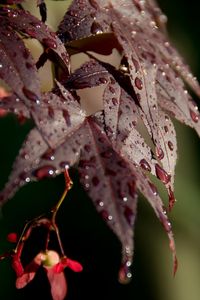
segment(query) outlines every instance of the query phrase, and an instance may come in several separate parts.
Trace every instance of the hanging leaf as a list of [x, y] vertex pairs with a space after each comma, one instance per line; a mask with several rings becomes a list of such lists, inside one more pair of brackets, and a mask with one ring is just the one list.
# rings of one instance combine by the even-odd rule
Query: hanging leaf
[[0, 11], [1, 21], [5, 26], [9, 26], [18, 32], [24, 34], [29, 37], [37, 39], [44, 47], [46, 52], [49, 56], [52, 52], [56, 54], [56, 58], [58, 57], [59, 61], [64, 68], [66, 72], [69, 72], [69, 58], [64, 46], [59, 39], [55, 33], [49, 27], [32, 15], [27, 11], [3, 7]]

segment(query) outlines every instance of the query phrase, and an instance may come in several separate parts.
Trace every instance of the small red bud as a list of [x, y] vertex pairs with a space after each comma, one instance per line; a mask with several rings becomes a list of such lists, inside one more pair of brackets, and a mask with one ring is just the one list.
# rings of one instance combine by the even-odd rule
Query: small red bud
[[18, 238], [17, 234], [13, 232], [14, 233], [9, 233], [7, 236], [7, 241], [12, 243], [16, 243], [18, 239]]

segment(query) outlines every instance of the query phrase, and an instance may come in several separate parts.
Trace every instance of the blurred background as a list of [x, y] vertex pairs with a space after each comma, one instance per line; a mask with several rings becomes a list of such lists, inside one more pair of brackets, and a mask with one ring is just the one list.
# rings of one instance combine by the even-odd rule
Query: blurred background
[[[74, 181], [74, 186], [58, 214], [58, 221], [67, 256], [82, 262], [85, 270], [78, 275], [66, 269], [66, 274], [69, 287], [67, 299], [72, 300], [92, 299], [99, 300], [117, 299], [180, 300], [200, 300], [200, 294], [200, 199], [200, 176], [199, 172], [200, 160], [200, 141], [195, 133], [191, 129], [176, 122], [179, 156], [176, 170], [175, 193], [178, 200], [170, 216], [175, 236], [179, 265], [178, 271], [174, 279], [172, 273], [172, 259], [165, 232], [145, 199], [140, 198], [138, 215], [135, 232], [135, 260], [133, 266], [133, 279], [130, 284], [123, 286], [117, 282], [118, 271], [120, 263], [120, 243], [97, 214], [92, 204], [80, 186], [76, 172], [72, 170], [71, 175]], [[20, 233], [27, 219], [31, 219], [50, 209], [60, 197], [64, 188], [64, 177], [60, 176], [52, 180], [48, 179], [38, 183], [31, 183], [20, 190], [2, 209], [0, 219], [0, 254], [11, 248], [6, 239], [7, 233], [15, 231]], [[168, 18], [168, 28], [170, 39], [191, 67], [194, 74], [200, 79], [200, 34], [198, 1], [168, 0], [159, 0], [160, 6]], [[13, 115], [0, 119], [0, 135], [1, 139], [0, 156], [0, 188], [3, 188], [11, 169], [12, 164], [26, 135], [33, 126], [30, 122], [20, 126]], [[10, 260], [0, 262], [0, 299], [4, 300], [19, 299], [51, 299], [47, 280], [42, 271], [38, 273], [34, 281], [21, 291], [15, 289], [15, 275], [10, 266]], [[55, 24], [65, 11], [63, 7], [67, 1], [47, 1], [53, 8], [48, 20], [52, 19]], [[39, 250], [42, 232], [35, 232], [27, 246], [27, 260]]]

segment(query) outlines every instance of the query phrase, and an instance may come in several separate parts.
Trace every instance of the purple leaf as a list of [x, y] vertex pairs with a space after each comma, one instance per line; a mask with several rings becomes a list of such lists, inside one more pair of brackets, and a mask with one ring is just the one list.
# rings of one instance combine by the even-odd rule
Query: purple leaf
[[32, 57], [29, 51], [25, 48], [24, 44], [17, 34], [12, 30], [8, 26], [4, 25], [4, 18], [0, 17], [0, 40], [1, 38], [0, 47], [0, 66], [1, 64], [0, 73], [0, 77], [12, 90], [18, 99], [22, 100], [27, 107], [29, 107], [39, 102], [41, 97], [40, 90], [40, 83], [37, 75], [37, 71]]
[[94, 60], [89, 60], [91, 61], [85, 63], [79, 68], [72, 73], [64, 84], [68, 89], [82, 89], [97, 86], [103, 84], [105, 84], [105, 76], [107, 79], [108, 75], [108, 71], [101, 65], [96, 61]]
[[14, 195], [17, 190], [23, 185], [27, 183], [31, 180], [30, 172], [34, 169], [36, 169], [39, 164], [40, 160], [39, 159], [44, 153], [48, 148], [47, 144], [44, 141], [41, 135], [37, 129], [33, 129], [29, 134], [25, 141], [13, 166], [13, 170], [5, 187], [0, 194], [0, 199], [1, 205]]
[[30, 118], [30, 114], [28, 109], [27, 108], [19, 98], [17, 98], [13, 93], [13, 95], [6, 97], [5, 97], [2, 99], [0, 99], [0, 108], [2, 108], [17, 115], [21, 117]]
[[94, 35], [103, 33], [104, 32], [108, 32], [110, 27], [110, 23], [109, 18], [105, 11], [100, 8], [99, 4], [95, 1], [91, 0], [92, 1], [84, 0], [76, 0], [72, 2], [72, 3], [64, 17], [63, 21], [60, 24], [58, 30], [58, 35], [63, 42], [68, 42]]
[[116, 142], [118, 145], [123, 143], [124, 140], [137, 124], [139, 114], [138, 113], [138, 108], [135, 103], [133, 99], [120, 87], [113, 77], [108, 78], [108, 83], [104, 91], [103, 99], [103, 103], [105, 120], [105, 127], [107, 134], [113, 142], [114, 146]]
[[200, 117], [197, 105], [195, 103], [192, 99], [191, 97], [186, 90], [183, 90], [183, 88], [177, 89], [182, 83], [180, 79], [176, 78], [176, 85], [171, 83], [171, 78], [169, 83], [168, 81], [163, 79], [162, 81], [158, 79], [157, 84], [157, 91], [159, 95], [159, 104], [163, 109], [167, 111], [174, 117], [181, 122], [195, 129], [199, 136], [200, 136]]
[[56, 149], [59, 145], [63, 143], [67, 137], [73, 134], [73, 132], [77, 130], [83, 122], [85, 117], [85, 113], [84, 112], [77, 103], [73, 97], [68, 91], [63, 88], [65, 94], [65, 98], [63, 99], [52, 93], [47, 93], [43, 95], [42, 105], [33, 109], [32, 115], [35, 122], [43, 137], [52, 149]]
[[87, 138], [81, 152], [81, 155], [78, 167], [82, 184], [89, 194], [94, 203], [95, 206], [102, 217], [117, 235], [122, 243], [122, 261], [132, 261], [133, 247], [133, 233], [132, 229], [136, 216], [137, 196], [135, 182], [136, 178], [132, 173], [127, 171], [127, 166], [119, 156], [112, 148], [104, 132], [104, 135], [100, 128], [89, 118], [86, 127]]
[[46, 53], [51, 52], [55, 53], [61, 63], [64, 67], [67, 72], [69, 72], [69, 58], [64, 46], [60, 40], [54, 32], [46, 25], [28, 12], [28, 11], [9, 8], [3, 7], [0, 12], [1, 19], [3, 15], [3, 23], [10, 26], [18, 32], [21, 32], [32, 38], [36, 39], [45, 47]]

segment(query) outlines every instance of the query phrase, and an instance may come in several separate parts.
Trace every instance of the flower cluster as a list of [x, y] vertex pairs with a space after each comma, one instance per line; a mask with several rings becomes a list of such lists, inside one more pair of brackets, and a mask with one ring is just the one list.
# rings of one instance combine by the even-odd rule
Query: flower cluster
[[[26, 224], [20, 237], [19, 238], [15, 232], [9, 233], [7, 237], [7, 240], [12, 243], [16, 243], [15, 249], [0, 256], [0, 261], [7, 257], [11, 258], [12, 267], [16, 274], [16, 288], [19, 289], [24, 288], [29, 282], [33, 280], [39, 268], [43, 267], [46, 272], [51, 288], [51, 292], [53, 300], [63, 300], [67, 293], [67, 284], [64, 273], [64, 269], [67, 267], [76, 272], [81, 272], [83, 268], [80, 263], [67, 257], [65, 254], [60, 236], [58, 227], [55, 220], [58, 210], [64, 199], [67, 193], [70, 189], [72, 185], [72, 182], [70, 178], [67, 169], [64, 174], [65, 176], [65, 190], [62, 196], [56, 205], [51, 211], [51, 217], [47, 218], [42, 215], [32, 220]], [[30, 263], [24, 266], [21, 259], [25, 244], [31, 234], [33, 229], [42, 226], [47, 229], [47, 236], [45, 242], [45, 250], [41, 250], [30, 262]], [[56, 235], [61, 255], [57, 251], [49, 249], [49, 245], [50, 237], [51, 232], [54, 232]]]

